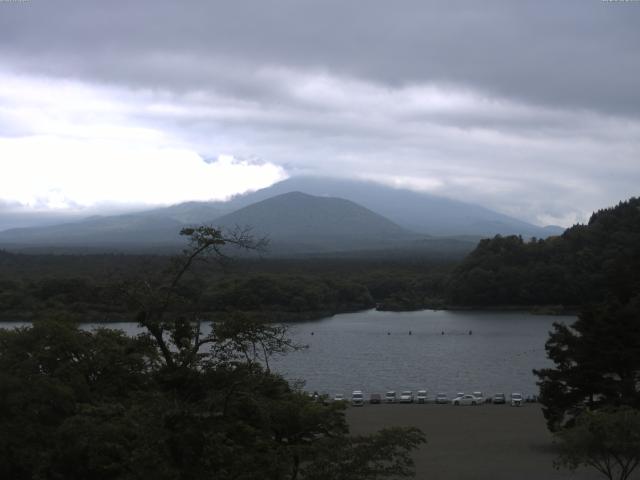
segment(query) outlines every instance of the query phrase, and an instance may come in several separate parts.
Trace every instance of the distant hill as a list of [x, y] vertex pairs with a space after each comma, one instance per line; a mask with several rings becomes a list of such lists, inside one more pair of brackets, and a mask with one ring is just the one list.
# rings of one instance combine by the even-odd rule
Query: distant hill
[[90, 217], [82, 221], [42, 227], [21, 228], [8, 230], [0, 232], [0, 248], [4, 245], [27, 247], [39, 246], [56, 247], [68, 247], [91, 248], [116, 246], [123, 247], [147, 246], [152, 248], [182, 243], [178, 232], [186, 225], [182, 222], [162, 216], [144, 213], [103, 217], [99, 216]]
[[373, 182], [357, 181], [316, 177], [294, 177], [258, 191], [235, 197], [227, 203], [226, 208], [234, 210], [280, 194], [296, 191], [316, 196], [336, 197], [350, 200], [386, 217], [400, 226], [418, 233], [440, 236], [459, 236], [490, 237], [497, 234], [544, 238], [562, 233], [564, 229], [556, 226], [540, 227], [488, 209], [483, 207], [433, 195], [389, 187]]
[[231, 211], [232, 206], [226, 202], [185, 202], [183, 203], [170, 206], [136, 213], [131, 215], [149, 218], [168, 219], [176, 221], [182, 224], [210, 224], [217, 218]]
[[353, 202], [339, 198], [325, 197], [318, 197], [299, 192], [290, 192], [257, 202], [216, 219], [215, 224], [227, 228], [250, 226], [256, 236], [268, 236], [270, 240], [270, 250], [276, 252], [316, 252], [358, 250], [406, 245], [421, 239], [421, 236], [402, 228], [386, 218]]

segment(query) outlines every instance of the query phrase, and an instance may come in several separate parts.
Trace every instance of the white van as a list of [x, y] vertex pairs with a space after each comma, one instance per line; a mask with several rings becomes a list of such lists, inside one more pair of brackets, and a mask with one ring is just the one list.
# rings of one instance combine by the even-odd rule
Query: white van
[[363, 391], [357, 390], [352, 392], [351, 402], [352, 406], [363, 406], [364, 404], [364, 396], [362, 392]]

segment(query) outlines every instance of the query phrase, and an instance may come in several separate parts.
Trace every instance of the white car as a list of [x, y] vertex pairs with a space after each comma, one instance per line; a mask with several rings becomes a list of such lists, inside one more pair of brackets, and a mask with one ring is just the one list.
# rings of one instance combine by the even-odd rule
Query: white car
[[423, 403], [423, 404], [427, 402], [427, 391], [425, 390], [420, 390], [417, 392], [416, 401], [418, 403]]
[[402, 403], [413, 403], [413, 395], [411, 391], [403, 391], [400, 395], [399, 402]]
[[345, 401], [344, 395], [340, 393], [334, 395], [333, 400], [335, 402], [341, 402]]
[[357, 390], [352, 392], [351, 403], [352, 406], [363, 406], [364, 404], [364, 396], [362, 392], [362, 391]]
[[482, 392], [478, 391], [474, 391], [476, 392], [473, 392], [473, 395], [481, 401], [481, 403], [485, 403], [486, 401]]
[[396, 392], [394, 391], [387, 391], [385, 395], [385, 403], [395, 403], [396, 401]]
[[521, 393], [512, 393], [511, 396], [511, 403], [510, 401], [511, 406], [521, 406], [523, 402], [523, 398]]
[[452, 404], [457, 406], [466, 405], [480, 405], [483, 401], [471, 394], [465, 394], [457, 397], [452, 400]]

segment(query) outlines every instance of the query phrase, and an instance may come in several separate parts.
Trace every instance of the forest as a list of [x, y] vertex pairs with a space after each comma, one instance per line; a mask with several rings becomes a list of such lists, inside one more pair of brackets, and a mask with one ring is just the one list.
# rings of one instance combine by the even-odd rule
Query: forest
[[528, 241], [516, 236], [504, 237], [499, 236], [481, 241], [475, 250], [462, 261], [452, 272], [447, 281], [447, 302], [454, 305], [491, 306], [518, 305], [550, 305], [577, 306], [585, 303], [605, 301], [612, 296], [625, 304], [640, 288], [640, 199], [633, 198], [614, 207], [596, 211], [586, 225], [576, 225], [566, 230], [562, 235], [544, 240], [532, 239]]
[[[411, 309], [436, 304], [443, 298], [446, 277], [455, 262], [433, 258], [361, 258], [236, 259], [208, 268], [200, 268], [199, 277], [184, 285], [195, 293], [192, 300], [198, 302], [203, 312], [223, 312], [230, 309], [257, 312], [274, 316], [278, 320], [318, 318], [332, 314], [384, 306], [393, 309]], [[0, 252], [0, 320], [32, 319], [58, 312], [86, 321], [116, 321], [130, 319], [131, 312], [114, 300], [114, 285], [133, 277], [152, 276], [165, 267], [168, 257], [156, 255], [34, 255]]]

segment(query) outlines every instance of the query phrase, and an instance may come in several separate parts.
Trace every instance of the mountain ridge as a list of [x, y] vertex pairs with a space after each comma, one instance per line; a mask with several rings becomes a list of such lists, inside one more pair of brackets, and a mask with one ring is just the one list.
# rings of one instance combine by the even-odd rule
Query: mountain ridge
[[298, 191], [317, 196], [330, 196], [350, 200], [386, 217], [403, 227], [419, 233], [437, 236], [468, 235], [484, 236], [519, 234], [525, 236], [545, 237], [560, 234], [565, 230], [561, 227], [551, 226], [540, 227], [478, 205], [471, 204], [431, 194], [390, 187], [374, 182], [323, 177], [301, 176], [290, 178], [260, 190], [236, 196], [229, 200], [228, 205], [235, 209], [275, 195], [292, 191]]
[[[552, 228], [535, 226], [481, 207], [430, 195], [387, 187], [376, 183], [315, 177], [294, 177], [257, 191], [236, 196], [225, 202], [186, 202], [166, 207], [119, 215], [93, 216], [82, 220], [40, 227], [30, 227], [0, 231], [0, 248], [9, 244], [13, 250], [16, 245], [39, 246], [137, 246], [137, 248], [182, 245], [185, 241], [178, 235], [181, 228], [198, 224], [229, 225], [233, 223], [242, 223], [267, 232], [279, 245], [287, 245], [294, 250], [308, 252], [316, 248], [320, 252], [344, 248], [344, 244], [349, 244], [348, 251], [355, 247], [357, 235], [348, 238], [346, 232], [351, 231], [365, 210], [370, 221], [387, 227], [359, 237], [360, 245], [366, 248], [395, 248], [400, 244], [407, 245], [416, 239], [425, 239], [428, 235], [445, 240], [452, 237], [472, 242], [488, 236], [513, 234], [543, 238], [558, 232]], [[316, 216], [333, 201], [334, 207], [328, 210], [341, 227], [331, 227], [331, 220], [321, 214], [307, 225], [304, 210], [298, 209], [296, 214], [286, 213], [292, 206], [276, 205], [277, 201], [268, 202], [261, 207], [274, 210], [259, 215], [242, 213], [243, 209], [283, 195], [291, 204], [311, 202]], [[341, 208], [352, 213], [351, 221], [339, 223], [343, 213]], [[308, 230], [318, 221], [323, 222], [325, 229]], [[318, 203], [319, 198], [324, 200], [322, 208]], [[333, 234], [323, 236], [329, 229]]]

